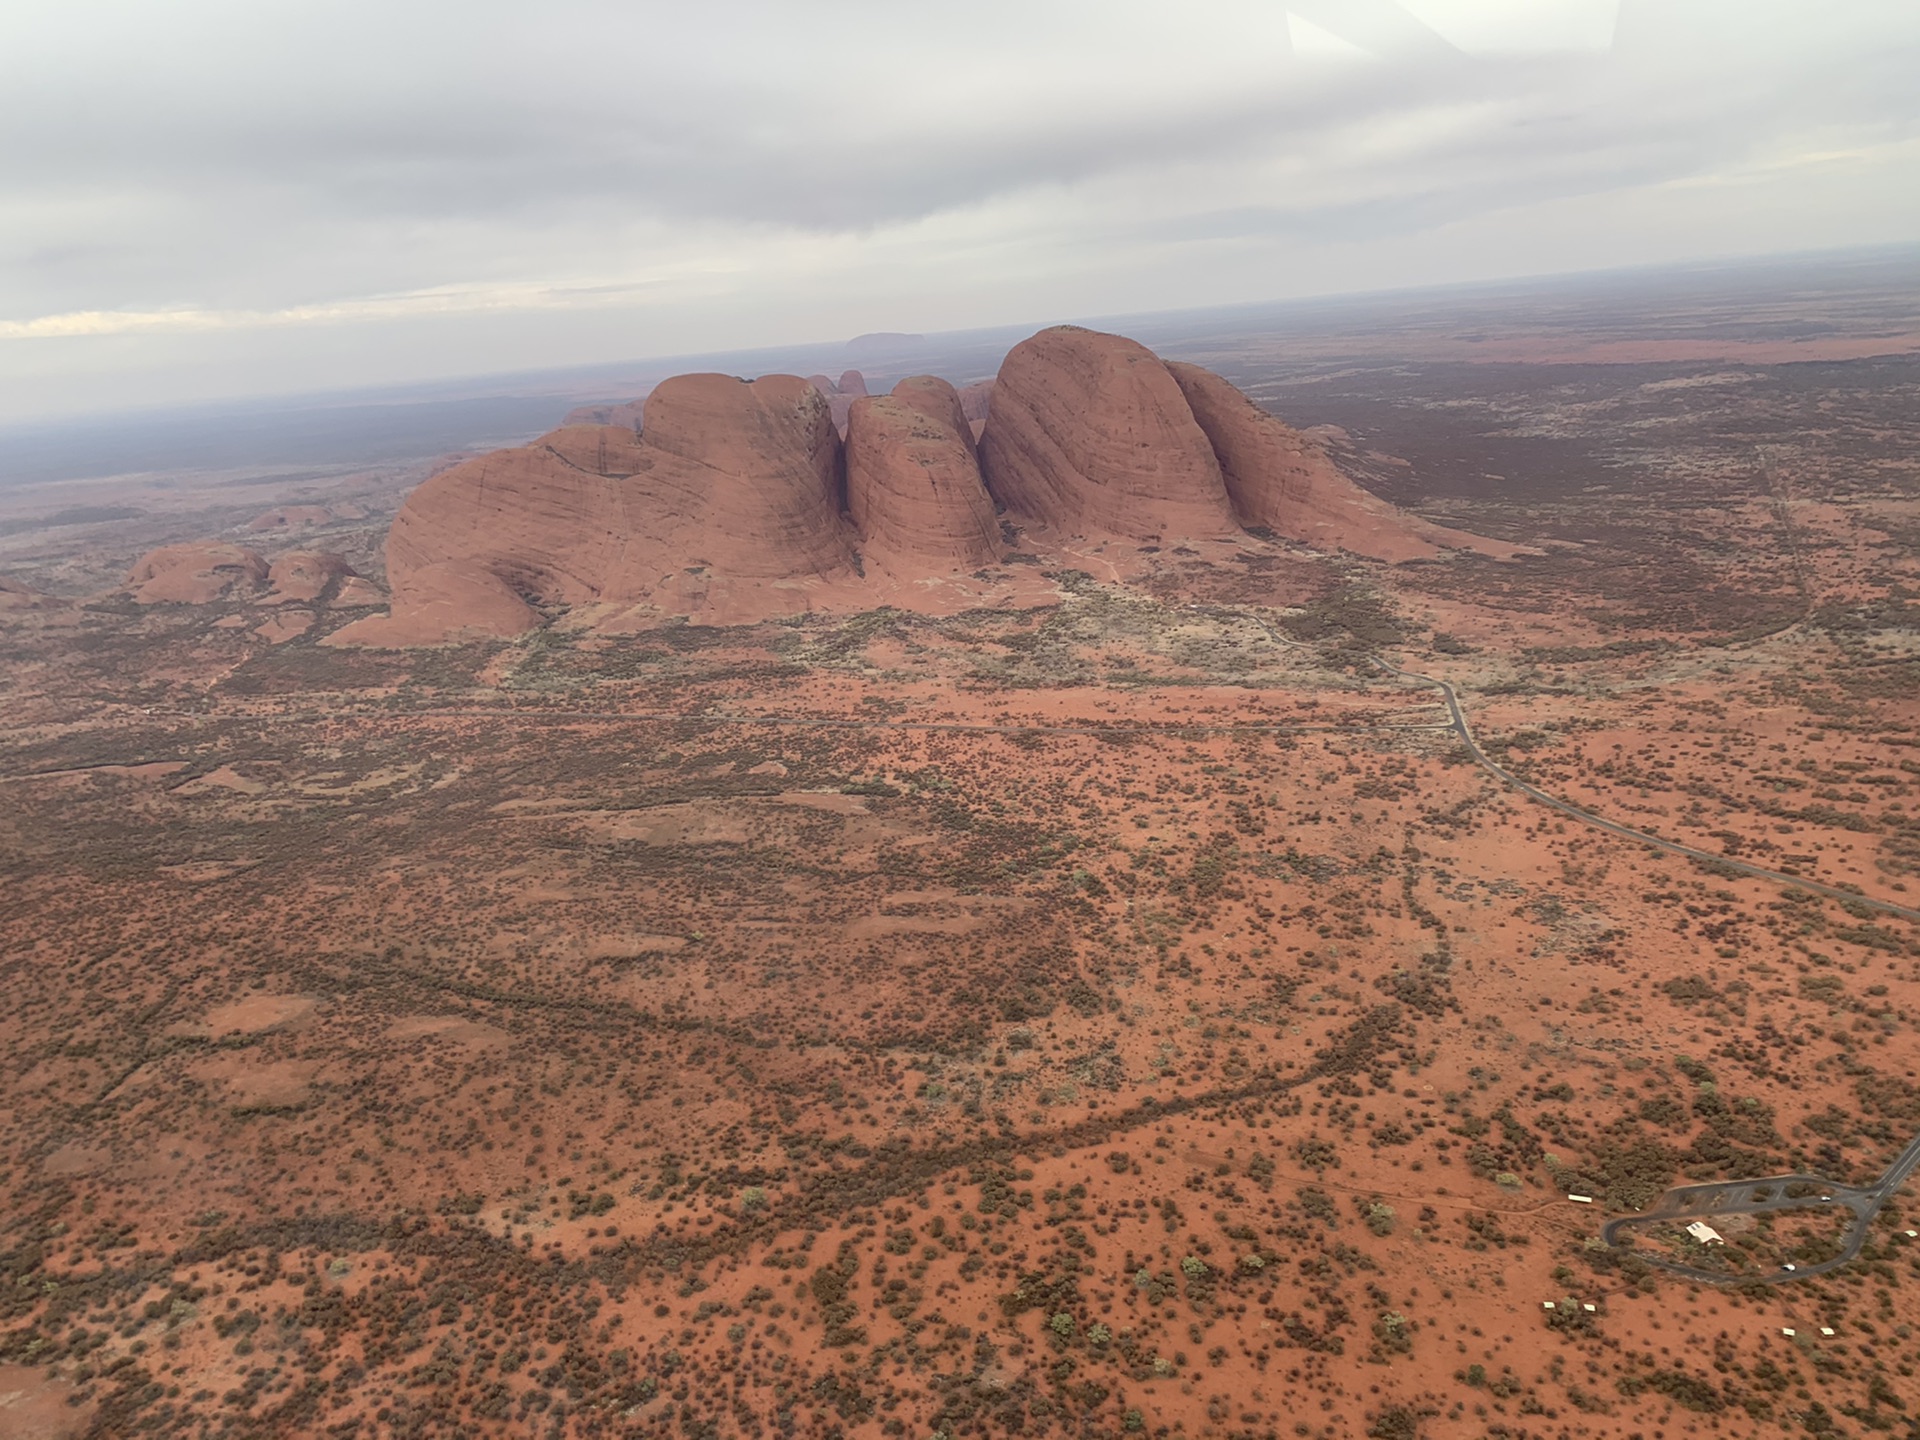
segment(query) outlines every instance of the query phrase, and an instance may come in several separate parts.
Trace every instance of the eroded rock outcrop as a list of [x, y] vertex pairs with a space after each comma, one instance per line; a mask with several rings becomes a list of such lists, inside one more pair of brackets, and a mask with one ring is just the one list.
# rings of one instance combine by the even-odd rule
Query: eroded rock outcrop
[[1185, 396], [1194, 417], [1215, 451], [1236, 517], [1244, 527], [1264, 529], [1326, 549], [1339, 549], [1381, 560], [1398, 561], [1431, 557], [1446, 548], [1462, 548], [1505, 557], [1514, 554], [1517, 547], [1433, 524], [1401, 510], [1369, 492], [1340, 472], [1315, 442], [1262, 409], [1224, 378], [1197, 365], [1169, 361], [1167, 367]]
[[1217, 459], [1171, 372], [1151, 351], [1129, 339], [1064, 325], [1041, 332], [1011, 350], [1000, 369], [980, 445], [982, 469], [992, 495], [1014, 515], [1074, 535], [1108, 535], [1138, 541], [1227, 535], [1237, 528]]
[[265, 600], [270, 604], [312, 604], [320, 601], [347, 579], [355, 577], [356, 573], [344, 557], [330, 552], [294, 551], [275, 557], [271, 563], [268, 578], [271, 589]]
[[139, 558], [126, 580], [136, 600], [144, 604], [169, 603], [201, 604], [229, 598], [251, 598], [268, 579], [269, 563], [255, 551], [226, 542], [204, 541], [160, 547]]
[[993, 505], [982, 480], [969, 425], [953, 385], [934, 377], [914, 377], [900, 382], [889, 396], [856, 398], [850, 412], [846, 444], [848, 510], [872, 561], [897, 573], [930, 570], [970, 570], [998, 559], [998, 527]]

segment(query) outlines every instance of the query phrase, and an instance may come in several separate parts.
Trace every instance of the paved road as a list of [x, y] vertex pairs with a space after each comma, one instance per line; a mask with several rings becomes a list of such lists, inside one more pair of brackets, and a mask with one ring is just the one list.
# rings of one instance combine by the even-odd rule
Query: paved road
[[1679, 1187], [1668, 1191], [1649, 1209], [1634, 1215], [1615, 1218], [1602, 1227], [1601, 1237], [1607, 1245], [1618, 1245], [1636, 1230], [1659, 1224], [1800, 1209], [1846, 1208], [1854, 1218], [1840, 1253], [1824, 1262], [1757, 1274], [1732, 1274], [1699, 1268], [1651, 1254], [1641, 1257], [1653, 1266], [1688, 1279], [1717, 1284], [1757, 1282], [1775, 1284], [1813, 1277], [1841, 1268], [1857, 1257], [1869, 1237], [1873, 1218], [1920, 1165], [1920, 1136], [1915, 1136], [1874, 1183], [1864, 1187], [1843, 1186], [1813, 1175], [1797, 1174]]

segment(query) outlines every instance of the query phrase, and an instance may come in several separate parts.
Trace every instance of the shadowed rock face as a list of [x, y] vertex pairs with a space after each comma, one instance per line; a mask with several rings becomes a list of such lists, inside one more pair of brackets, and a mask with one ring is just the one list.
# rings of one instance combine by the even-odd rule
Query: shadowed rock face
[[989, 414], [991, 398], [995, 384], [994, 380], [984, 380], [971, 383], [958, 391], [964, 415], [969, 422], [984, 423]]
[[134, 566], [127, 579], [135, 599], [142, 603], [205, 603], [233, 596], [250, 596], [268, 579], [269, 565], [257, 552], [236, 545], [219, 542], [198, 542], [161, 547], [145, 554]]
[[1337, 549], [1388, 561], [1428, 558], [1447, 548], [1467, 548], [1502, 556], [1512, 555], [1516, 547], [1436, 525], [1408, 514], [1371, 494], [1340, 472], [1313, 441], [1260, 408], [1224, 378], [1196, 365], [1170, 361], [1166, 364], [1216, 453], [1234, 511], [1240, 523], [1327, 549]]
[[982, 482], [971, 434], [956, 391], [948, 382], [930, 376], [902, 380], [888, 397], [858, 397], [851, 408], [846, 444], [849, 512], [874, 561], [892, 570], [969, 570], [998, 559], [998, 528], [991, 500]]
[[992, 495], [1012, 513], [1069, 534], [1110, 535], [1133, 540], [1223, 536], [1237, 529], [1218, 462], [1171, 373], [1150, 350], [1124, 338], [1065, 325], [1041, 332], [1010, 351], [999, 372], [980, 446], [982, 468]]

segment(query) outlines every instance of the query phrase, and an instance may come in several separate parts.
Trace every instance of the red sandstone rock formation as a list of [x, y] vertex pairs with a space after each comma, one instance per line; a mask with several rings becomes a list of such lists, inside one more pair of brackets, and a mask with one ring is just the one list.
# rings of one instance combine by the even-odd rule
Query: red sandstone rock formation
[[407, 499], [389, 535], [386, 560], [394, 598], [391, 616], [359, 621], [330, 638], [336, 643], [427, 644], [460, 634], [511, 636], [541, 623], [536, 606], [601, 606], [693, 615], [717, 621], [753, 619], [807, 608], [810, 583], [853, 579], [850, 541], [841, 524], [840, 446], [824, 398], [796, 377], [772, 376], [750, 383], [719, 374], [667, 380], [649, 395], [640, 436], [614, 427], [565, 426], [529, 446], [478, 458], [429, 479]]
[[[1192, 366], [1170, 365], [1125, 338], [1064, 326], [1035, 336], [1010, 352], [998, 378], [959, 394], [946, 380], [914, 376], [883, 397], [846, 394], [864, 378], [695, 375], [666, 380], [647, 399], [642, 428], [569, 423], [528, 446], [474, 458], [430, 478], [407, 499], [387, 539], [392, 612], [354, 622], [325, 643], [420, 644], [467, 636], [514, 636], [540, 624], [550, 610], [574, 609], [577, 622], [608, 630], [642, 628], [672, 614], [731, 624], [823, 606], [862, 609], [884, 596], [933, 605], [978, 603], [966, 577], [994, 563], [1000, 548], [995, 502], [1064, 536], [1143, 541], [1233, 537], [1241, 524], [1385, 559], [1419, 558], [1456, 544], [1506, 554], [1510, 548], [1408, 518], [1347, 480], [1313, 442], [1262, 412], [1224, 380]], [[367, 603], [359, 581], [340, 576], [334, 605]], [[979, 446], [970, 442], [969, 400], [990, 415]], [[850, 406], [844, 454], [830, 405]], [[863, 581], [853, 564], [856, 543], [874, 563]]]
[[1137, 541], [1226, 535], [1237, 528], [1218, 462], [1175, 380], [1158, 357], [1132, 340], [1069, 326], [1047, 329], [1012, 349], [1001, 366], [980, 446], [982, 468], [990, 491], [1010, 512], [1067, 534], [1110, 535]]
[[888, 397], [857, 397], [851, 408], [847, 438], [848, 507], [872, 561], [902, 577], [918, 572], [972, 570], [998, 559], [998, 528], [992, 502], [982, 481], [969, 426], [952, 385], [932, 376], [903, 380]]
[[1429, 523], [1374, 496], [1339, 471], [1316, 444], [1259, 407], [1224, 378], [1195, 365], [1170, 361], [1167, 365], [1217, 455], [1234, 511], [1241, 523], [1328, 549], [1338, 549], [1393, 562], [1431, 557], [1445, 548], [1466, 548], [1505, 558], [1516, 552], [1516, 547]]
[[976, 450], [970, 423], [961, 395], [950, 382], [938, 377], [924, 375], [908, 377], [896, 383], [890, 396], [918, 411], [933, 421], [952, 430], [962, 437], [970, 453]]
[[543, 446], [575, 468], [599, 475], [625, 475], [642, 467], [644, 451], [633, 428], [614, 424], [585, 424], [569, 423], [537, 439], [534, 446]]
[[331, 603], [333, 609], [363, 608], [387, 604], [388, 596], [370, 580], [356, 574], [349, 576], [342, 581]]
[[146, 553], [134, 566], [126, 581], [139, 603], [204, 603], [227, 598], [250, 598], [268, 578], [269, 565], [258, 553], [233, 544], [207, 541], [165, 546]]
[[[845, 504], [841, 476], [841, 445], [826, 405], [813, 386], [793, 376], [771, 375], [749, 383], [724, 375], [679, 376], [658, 386], [649, 401], [641, 448], [654, 457], [644, 485], [629, 492], [644, 513], [664, 494], [680, 495], [686, 521], [672, 538], [684, 548], [670, 550], [665, 558], [677, 565], [703, 564], [721, 575], [757, 582], [829, 578], [850, 572], [851, 550], [838, 517]], [[657, 582], [637, 571], [620, 589], [622, 596], [636, 596]], [[763, 613], [788, 613], [804, 604], [777, 605]]]
[[268, 578], [272, 588], [265, 601], [270, 604], [310, 604], [320, 601], [329, 589], [357, 574], [343, 556], [327, 552], [294, 551], [278, 556], [271, 562]]

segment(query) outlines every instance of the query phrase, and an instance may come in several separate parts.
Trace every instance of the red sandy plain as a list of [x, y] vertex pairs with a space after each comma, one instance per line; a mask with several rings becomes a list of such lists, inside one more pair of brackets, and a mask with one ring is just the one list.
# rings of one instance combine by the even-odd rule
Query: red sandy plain
[[[1805, 1168], [1867, 1178], [1920, 1126], [1920, 941], [1906, 920], [1649, 852], [1531, 805], [1468, 760], [1428, 691], [1367, 668], [1374, 650], [1457, 684], [1482, 744], [1548, 790], [1678, 841], [1904, 904], [1920, 893], [1916, 448], [1901, 373], [1831, 378], [1803, 398], [1842, 436], [1777, 441], [1755, 467], [1753, 385], [1685, 390], [1692, 430], [1644, 442], [1661, 466], [1571, 461], [1673, 398], [1637, 372], [1589, 411], [1546, 382], [1530, 423], [1565, 445], [1556, 479], [1476, 480], [1438, 452], [1395, 470], [1388, 440], [1343, 415], [1359, 472], [1431, 484], [1430, 517], [1545, 551], [1383, 566], [1258, 537], [1193, 546], [1016, 544], [1010, 601], [936, 618], [890, 610], [607, 636], [561, 620], [519, 640], [390, 653], [319, 644], [351, 616], [322, 607], [301, 636], [271, 644], [258, 601], [42, 603], [6, 610], [0, 1006], [0, 1432], [34, 1435], [1138, 1435], [1475, 1437], [1898, 1432], [1915, 1406], [1913, 1197], [1898, 1196], [1861, 1261], [1826, 1279], [1740, 1292], [1674, 1282], [1595, 1241], [1599, 1223], [1686, 1179]], [[1752, 1241], [1811, 1258], [1825, 1240], [1782, 1226]]]

